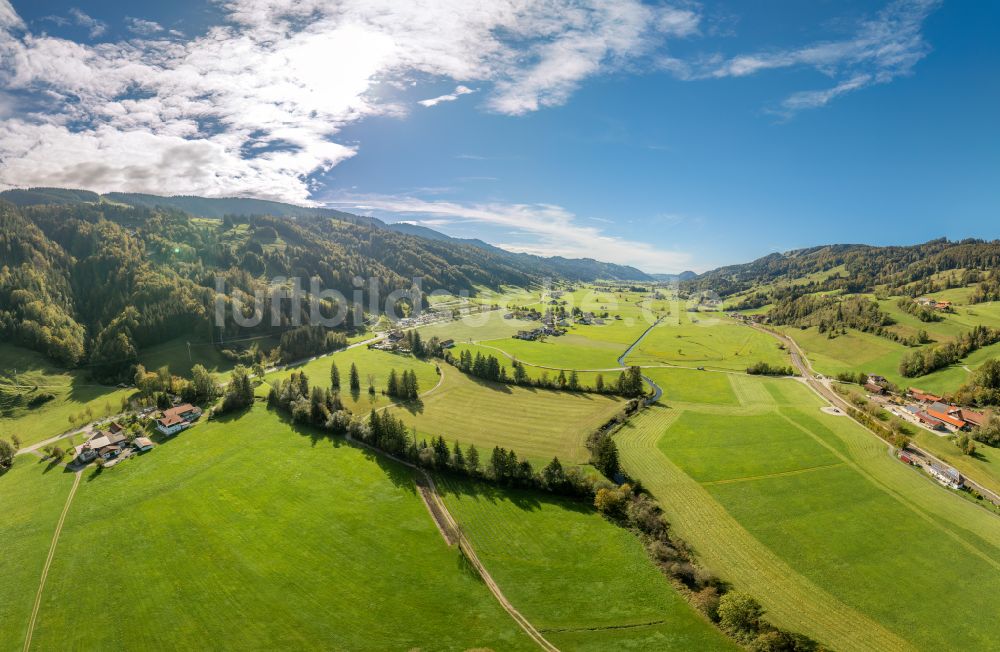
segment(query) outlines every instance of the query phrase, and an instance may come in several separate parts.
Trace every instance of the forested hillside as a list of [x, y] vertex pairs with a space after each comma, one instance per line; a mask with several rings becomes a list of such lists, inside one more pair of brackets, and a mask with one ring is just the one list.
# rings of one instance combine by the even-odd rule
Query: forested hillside
[[[280, 306], [280, 328], [273, 328], [270, 302], [265, 303], [262, 325], [249, 330], [230, 324], [223, 332], [213, 328], [216, 278], [248, 295], [264, 290], [272, 277], [317, 278], [322, 289], [334, 289], [350, 299], [359, 290], [367, 306], [374, 283], [382, 300], [393, 290], [409, 290], [413, 278], [421, 277], [423, 291], [476, 292], [476, 287], [527, 286], [549, 277], [583, 281], [632, 271], [590, 260], [544, 259], [451, 239], [434, 239], [397, 232], [380, 221], [333, 211], [242, 199], [218, 200], [193, 197], [161, 198], [145, 195], [114, 194], [102, 197], [83, 191], [36, 189], [0, 193], [0, 330], [9, 340], [42, 353], [64, 367], [88, 366], [103, 380], [119, 379], [136, 362], [140, 350], [181, 336], [201, 341], [266, 334], [278, 336], [293, 322], [290, 301]], [[299, 306], [301, 323], [309, 324], [308, 304]], [[325, 304], [325, 314], [333, 314], [336, 306]], [[366, 280], [360, 289], [353, 280], [358, 277]]]
[[778, 281], [799, 279], [821, 272], [833, 272], [826, 279], [804, 283], [802, 289], [809, 292], [839, 290], [850, 293], [873, 292], [881, 285], [891, 294], [917, 295], [942, 288], [933, 285], [931, 277], [943, 271], [956, 270], [956, 285], [978, 281], [978, 275], [971, 271], [966, 275], [965, 270], [989, 270], [1000, 266], [1000, 241], [964, 240], [957, 242], [940, 239], [918, 245], [883, 247], [864, 245], [831, 245], [771, 254], [749, 263], [718, 268], [683, 282], [681, 287], [689, 292], [712, 291], [724, 297]]

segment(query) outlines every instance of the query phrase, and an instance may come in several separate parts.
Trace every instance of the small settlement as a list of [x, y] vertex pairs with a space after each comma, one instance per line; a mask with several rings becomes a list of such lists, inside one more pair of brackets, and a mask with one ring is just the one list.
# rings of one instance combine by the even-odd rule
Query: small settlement
[[[145, 436], [136, 436], [130, 440], [125, 428], [117, 422], [111, 422], [106, 429], [95, 430], [85, 442], [74, 449], [74, 463], [82, 465], [99, 459], [102, 466], [109, 467], [138, 452], [147, 452], [155, 446], [152, 440]], [[173, 435], [190, 426], [202, 416], [202, 410], [190, 404], [182, 404], [164, 411], [160, 417], [155, 420], [157, 430], [167, 436]]]

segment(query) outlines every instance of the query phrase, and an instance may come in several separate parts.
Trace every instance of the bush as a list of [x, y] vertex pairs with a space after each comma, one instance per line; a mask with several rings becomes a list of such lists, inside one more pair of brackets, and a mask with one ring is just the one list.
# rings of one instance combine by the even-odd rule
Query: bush
[[738, 639], [746, 641], [751, 640], [759, 628], [764, 611], [760, 604], [751, 596], [737, 591], [727, 593], [721, 598], [718, 607], [719, 623], [724, 629]]

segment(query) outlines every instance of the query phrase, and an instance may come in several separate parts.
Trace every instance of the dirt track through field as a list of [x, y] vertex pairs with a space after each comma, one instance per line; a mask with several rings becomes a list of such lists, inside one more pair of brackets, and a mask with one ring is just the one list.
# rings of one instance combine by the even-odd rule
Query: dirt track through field
[[[355, 439], [348, 438], [353, 443], [399, 463], [414, 470], [415, 474], [414, 480], [418, 491], [439, 531], [449, 546], [457, 544], [461, 552], [478, 573], [486, 586], [508, 614], [539, 647], [548, 652], [559, 652], [558, 648], [546, 639], [510, 602], [480, 560], [468, 539], [462, 535], [460, 527], [442, 500], [432, 477], [427, 471], [408, 461], [387, 453]], [[421, 395], [434, 391], [438, 386]]]
[[42, 572], [37, 593], [28, 625], [23, 650], [27, 652], [30, 648], [31, 642], [40, 606], [45, 584], [55, 553], [58, 541], [68, 512], [80, 482], [82, 471], [76, 471], [72, 486], [59, 519], [50, 544], [50, 548]]

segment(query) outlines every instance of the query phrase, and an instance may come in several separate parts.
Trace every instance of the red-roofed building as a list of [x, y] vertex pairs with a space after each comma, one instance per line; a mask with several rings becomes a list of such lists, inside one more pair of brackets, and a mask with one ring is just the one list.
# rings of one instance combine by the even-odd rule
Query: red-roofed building
[[909, 395], [915, 400], [926, 403], [932, 403], [941, 401], [942, 397], [928, 393], [916, 388], [909, 388]]
[[939, 430], [943, 430], [945, 427], [944, 423], [923, 411], [918, 411], [915, 416], [918, 420], [925, 425], [933, 429]]
[[162, 416], [157, 421], [157, 429], [165, 435], [171, 435], [182, 430], [198, 419], [202, 413], [201, 409], [190, 404], [183, 404], [178, 406], [164, 411]]
[[981, 427], [985, 423], [987, 416], [986, 414], [966, 408], [960, 408], [955, 416], [965, 421], [969, 424], [976, 427]]
[[966, 427], [966, 422], [963, 420], [945, 412], [933, 409], [928, 409], [926, 412], [932, 417], [943, 422], [948, 429], [954, 431], [960, 430]]

